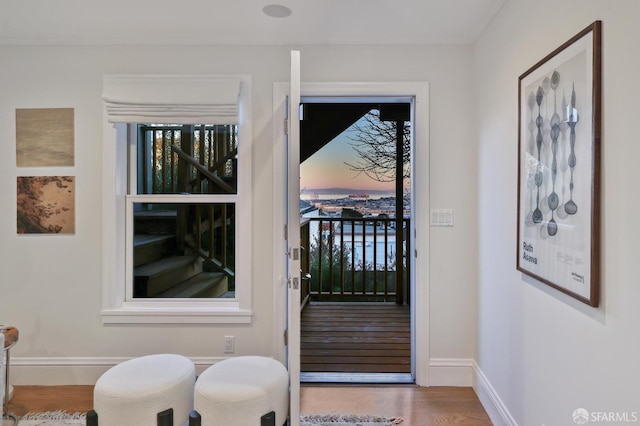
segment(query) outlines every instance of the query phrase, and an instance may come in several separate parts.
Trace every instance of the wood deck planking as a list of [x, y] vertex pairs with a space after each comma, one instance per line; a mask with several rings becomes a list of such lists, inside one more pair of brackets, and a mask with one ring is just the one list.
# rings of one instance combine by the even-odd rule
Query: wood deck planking
[[411, 354], [410, 307], [384, 303], [312, 303], [304, 308], [301, 314], [301, 372], [371, 373], [411, 373]]

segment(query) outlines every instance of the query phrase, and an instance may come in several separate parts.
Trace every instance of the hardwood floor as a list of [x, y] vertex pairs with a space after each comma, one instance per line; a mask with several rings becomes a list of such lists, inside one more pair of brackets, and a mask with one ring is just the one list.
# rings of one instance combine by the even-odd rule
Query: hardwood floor
[[410, 322], [410, 311], [408, 306], [400, 306], [393, 303], [312, 303], [304, 307], [301, 314], [301, 372], [375, 373], [411, 373]]
[[413, 385], [343, 386], [311, 386], [303, 385], [301, 389], [301, 415], [314, 414], [346, 413], [360, 415], [373, 415], [389, 417], [400, 417], [404, 419], [400, 426], [431, 426], [454, 425], [487, 426], [493, 425], [472, 388], [452, 387], [434, 387], [426, 388]]
[[33, 412], [56, 411], [60, 410], [70, 412], [81, 412], [85, 413], [93, 408], [93, 386], [82, 386], [70, 385], [68, 386], [14, 386], [14, 396], [10, 402], [8, 408], [10, 412], [18, 416], [22, 416], [29, 412]]
[[[491, 422], [475, 394], [471, 388], [448, 387], [439, 387], [423, 388], [411, 385], [399, 386], [380, 385], [374, 386], [352, 386], [302, 385], [301, 390], [301, 415], [338, 413], [347, 414], [364, 414], [403, 418], [402, 426], [433, 426], [452, 425], [491, 426]], [[30, 412], [54, 411], [85, 412], [92, 408], [92, 396], [93, 386], [15, 386], [14, 397], [9, 404], [9, 411], [20, 416]]]

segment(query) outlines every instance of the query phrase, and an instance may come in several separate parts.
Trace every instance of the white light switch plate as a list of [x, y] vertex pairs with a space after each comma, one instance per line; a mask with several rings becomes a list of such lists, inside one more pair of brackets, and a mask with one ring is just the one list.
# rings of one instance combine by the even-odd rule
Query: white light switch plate
[[454, 222], [453, 215], [453, 209], [431, 209], [430, 214], [430, 225], [436, 227], [453, 227]]

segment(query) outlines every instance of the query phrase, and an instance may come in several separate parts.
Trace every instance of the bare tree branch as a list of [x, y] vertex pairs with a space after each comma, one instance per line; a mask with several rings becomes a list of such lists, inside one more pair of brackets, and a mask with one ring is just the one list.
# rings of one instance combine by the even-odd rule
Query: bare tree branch
[[[359, 174], [363, 173], [372, 179], [382, 182], [391, 182], [396, 180], [396, 122], [385, 122], [379, 120], [379, 110], [372, 110], [363, 117], [364, 122], [353, 124], [353, 135], [348, 136], [351, 145], [360, 158], [355, 164], [345, 163], [352, 170]], [[409, 178], [410, 145], [410, 122], [404, 122], [403, 129], [403, 178]]]

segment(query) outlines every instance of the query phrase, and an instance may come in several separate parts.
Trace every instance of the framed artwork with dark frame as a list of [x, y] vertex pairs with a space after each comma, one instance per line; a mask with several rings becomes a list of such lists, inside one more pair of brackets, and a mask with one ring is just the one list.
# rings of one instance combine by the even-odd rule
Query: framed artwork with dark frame
[[596, 21], [570, 39], [525, 72], [519, 78], [518, 206], [517, 269], [527, 275], [592, 306], [599, 306], [599, 227], [601, 108], [601, 21]]

